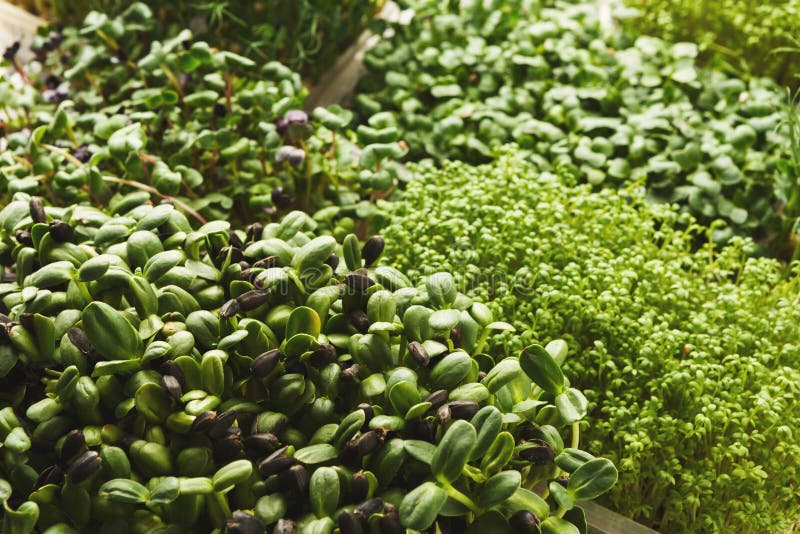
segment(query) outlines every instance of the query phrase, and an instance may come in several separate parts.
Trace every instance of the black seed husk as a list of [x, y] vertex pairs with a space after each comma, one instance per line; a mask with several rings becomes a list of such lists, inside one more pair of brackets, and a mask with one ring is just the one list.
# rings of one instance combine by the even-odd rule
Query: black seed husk
[[524, 460], [528, 461], [535, 465], [545, 465], [553, 462], [554, 458], [554, 451], [550, 444], [542, 440], [537, 439], [530, 442], [535, 444], [535, 446], [521, 449], [519, 453], [519, 457]]
[[352, 512], [345, 510], [338, 515], [337, 524], [341, 533], [342, 534], [363, 534], [364, 530], [358, 517]]
[[363, 434], [357, 438], [356, 443], [358, 449], [358, 453], [363, 456], [368, 455], [380, 446], [382, 442], [382, 434], [377, 430], [372, 430]]
[[430, 402], [432, 406], [430, 407], [434, 410], [436, 410], [446, 402], [449, 395], [449, 391], [442, 389], [443, 390], [438, 390], [431, 393], [424, 400], [424, 402]]
[[230, 299], [221, 306], [219, 313], [221, 318], [226, 319], [230, 318], [234, 316], [238, 313], [240, 308], [239, 303], [237, 299]]
[[265, 352], [255, 358], [250, 365], [251, 372], [257, 377], [262, 378], [270, 374], [277, 366], [280, 361], [281, 355], [280, 351], [277, 349], [272, 349]]
[[393, 505], [386, 503], [385, 510], [379, 521], [379, 531], [383, 534], [404, 534], [406, 531], [399, 520], [399, 516], [396, 509]]
[[281, 210], [289, 209], [292, 205], [292, 197], [280, 187], [274, 189], [271, 193], [271, 198], [275, 207]]
[[74, 237], [74, 230], [69, 224], [63, 221], [56, 219], [51, 222], [49, 232], [55, 241], [62, 243], [72, 241]]
[[231, 230], [228, 230], [229, 243], [232, 248], [238, 249], [242, 247], [243, 243], [237, 233]]
[[32, 197], [29, 202], [29, 208], [31, 217], [34, 223], [46, 223], [46, 216], [43, 203], [41, 198], [37, 197]]
[[97, 471], [102, 466], [102, 461], [98, 453], [94, 451], [87, 451], [78, 458], [70, 467], [67, 472], [68, 476], [73, 483], [79, 483], [87, 479]]
[[332, 268], [333, 271], [337, 271], [336, 270], [340, 262], [340, 259], [338, 255], [334, 254], [333, 254], [327, 258], [324, 263], [328, 265]]
[[265, 478], [272, 475], [280, 473], [288, 469], [297, 462], [294, 458], [285, 454], [289, 446], [284, 446], [271, 454], [260, 463], [258, 467], [260, 474]]
[[61, 461], [67, 461], [78, 454], [84, 447], [86, 443], [84, 435], [80, 429], [75, 429], [66, 434], [61, 447]]
[[436, 427], [436, 423], [432, 420], [425, 419], [415, 422], [413, 426], [413, 434], [416, 438], [424, 441], [433, 442], [435, 441]]
[[244, 438], [243, 442], [248, 455], [259, 457], [263, 457], [274, 452], [281, 445], [278, 439], [274, 434], [267, 432], [262, 433], [253, 434]]
[[353, 473], [350, 478], [350, 495], [353, 502], [362, 502], [366, 497], [369, 490], [369, 479], [360, 471]]
[[51, 465], [41, 471], [34, 485], [34, 490], [49, 484], [60, 484], [63, 482], [65, 474], [63, 470], [57, 465]]
[[381, 498], [372, 498], [359, 504], [354, 508], [353, 512], [364, 521], [374, 514], [379, 513], [383, 510], [384, 502]]
[[15, 234], [15, 238], [17, 242], [24, 246], [33, 246], [33, 242], [31, 233], [27, 230], [18, 230]]
[[528, 510], [520, 510], [512, 515], [509, 519], [509, 525], [511, 526], [513, 534], [533, 534], [539, 531], [538, 525], [541, 523], [535, 514]]
[[368, 239], [365, 243], [361, 251], [361, 256], [367, 267], [371, 266], [380, 256], [384, 249], [385, 243], [383, 237], [375, 235]]
[[303, 495], [307, 492], [309, 483], [309, 475], [307, 470], [303, 465], [297, 464], [289, 468], [288, 475], [292, 487], [299, 493]]
[[451, 329], [450, 334], [450, 339], [455, 347], [460, 347], [462, 343], [463, 339], [463, 334], [460, 328], [455, 328]]
[[352, 381], [356, 378], [360, 371], [360, 366], [357, 364], [353, 364], [342, 371], [340, 377], [344, 380], [348, 381]]
[[430, 359], [429, 355], [427, 351], [422, 344], [416, 341], [411, 341], [408, 345], [408, 349], [409, 353], [414, 360], [417, 364], [423, 367], [427, 367], [430, 363]]
[[345, 283], [348, 289], [352, 292], [356, 292], [360, 293], [366, 291], [370, 287], [376, 283], [366, 275], [354, 272], [350, 272], [345, 277]]
[[367, 314], [363, 310], [357, 309], [356, 310], [352, 310], [349, 314], [352, 323], [355, 328], [361, 333], [367, 333], [369, 326], [369, 322]]
[[239, 435], [231, 434], [222, 439], [215, 440], [213, 450], [214, 454], [214, 458], [217, 463], [224, 464], [238, 458], [243, 450], [243, 444]]
[[216, 418], [216, 412], [208, 410], [202, 413], [196, 417], [191, 426], [191, 430], [197, 432], [207, 432], [212, 426]]
[[367, 403], [359, 403], [356, 408], [364, 412], [365, 416], [365, 426], [367, 426], [375, 414], [373, 407]]
[[87, 336], [81, 328], [75, 327], [71, 327], [67, 332], [68, 339], [79, 351], [85, 355], [88, 355], [91, 351], [91, 346]]
[[240, 311], [245, 312], [253, 310], [266, 303], [269, 299], [269, 292], [261, 290], [251, 290], [236, 298], [237, 299]]
[[232, 513], [232, 517], [226, 520], [224, 527], [229, 534], [261, 534], [265, 531], [266, 527], [258, 518], [244, 512], [236, 510]]
[[444, 425], [448, 423], [452, 419], [452, 415], [450, 410], [450, 406], [447, 404], [440, 406], [436, 411], [436, 417], [439, 424]]
[[171, 375], [162, 375], [162, 381], [161, 379], [162, 386], [167, 392], [170, 396], [177, 400], [182, 396], [182, 388], [178, 379]]
[[238, 415], [236, 411], [228, 411], [217, 415], [209, 431], [209, 436], [213, 439], [217, 439], [223, 437], [235, 422]]
[[182, 389], [186, 386], [185, 380], [185, 376], [180, 366], [172, 360], [167, 360], [162, 363], [161, 368], [161, 373], [175, 377], [178, 381]]
[[19, 324], [31, 333], [35, 332], [34, 315], [31, 313], [22, 313], [19, 318]]
[[480, 408], [479, 404], [477, 402], [464, 400], [450, 402], [448, 405], [452, 419], [470, 419], [477, 413]]
[[264, 229], [264, 225], [260, 223], [253, 223], [247, 227], [246, 234], [247, 238], [247, 242], [251, 242], [256, 241], [260, 239]]
[[277, 266], [278, 258], [277, 256], [269, 256], [259, 260], [252, 264], [252, 268], [259, 268], [264, 269], [271, 268]]
[[309, 363], [314, 366], [319, 367], [335, 362], [337, 358], [337, 353], [335, 348], [332, 344], [324, 343], [314, 350], [309, 359]]

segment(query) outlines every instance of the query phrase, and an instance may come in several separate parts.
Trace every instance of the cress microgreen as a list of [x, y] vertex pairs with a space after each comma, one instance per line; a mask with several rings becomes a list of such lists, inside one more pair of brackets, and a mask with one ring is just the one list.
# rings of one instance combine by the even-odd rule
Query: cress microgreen
[[[800, 443], [793, 429], [799, 423], [800, 399], [792, 385], [800, 379], [800, 369], [794, 348], [800, 345], [797, 262], [786, 266], [775, 260], [748, 258], [752, 244], [738, 239], [723, 248], [708, 244], [695, 252], [696, 238], [709, 231], [668, 206], [649, 204], [640, 192], [593, 191], [587, 186], [571, 186], [567, 177], [537, 171], [519, 152], [510, 149], [494, 164], [475, 167], [452, 162], [440, 170], [423, 166], [414, 169], [417, 178], [389, 208], [392, 224], [381, 233], [386, 239], [385, 261], [415, 279], [442, 268], [453, 273], [458, 289], [487, 303], [494, 313], [512, 322], [522, 334], [497, 336], [488, 344], [520, 358], [502, 359], [481, 382], [491, 392], [505, 387], [521, 369], [539, 373], [536, 383], [554, 404], [546, 408], [529, 401], [514, 408], [523, 412], [532, 409], [567, 421], [588, 411], [590, 450], [602, 451], [620, 467], [620, 482], [602, 501], [612, 509], [665, 532], [781, 531], [796, 521]], [[540, 350], [526, 345], [562, 336], [570, 349], [563, 375], [554, 362], [563, 362], [567, 347], [552, 345], [549, 358]], [[566, 469], [575, 454], [566, 450], [555, 462]], [[552, 486], [559, 501], [569, 503], [569, 493]]]

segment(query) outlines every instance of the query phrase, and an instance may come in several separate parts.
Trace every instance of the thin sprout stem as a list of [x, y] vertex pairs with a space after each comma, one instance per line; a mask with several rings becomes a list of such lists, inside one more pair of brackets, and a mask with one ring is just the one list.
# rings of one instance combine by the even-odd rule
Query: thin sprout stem
[[572, 433], [571, 438], [571, 448], [578, 448], [580, 440], [580, 429], [579, 422], [574, 422], [571, 426]]
[[[151, 194], [173, 203], [196, 219], [202, 224], [206, 224], [207, 220], [189, 205], [177, 198], [162, 193], [152, 186], [135, 181], [108, 175], [104, 175], [101, 179], [105, 182], [116, 183], [132, 187], [149, 192]], [[42, 147], [60, 155], [76, 167], [83, 167], [84, 164], [67, 151], [54, 145], [46, 144], [41, 144]]]
[[169, 80], [171, 84], [175, 87], [180, 96], [181, 100], [185, 99], [185, 94], [177, 76], [174, 73], [165, 63], [161, 63], [160, 67]]
[[58, 154], [63, 157], [73, 165], [77, 167], [81, 167], [85, 164], [79, 160], [72, 155], [68, 151], [54, 145], [46, 144], [41, 144], [40, 146], [50, 151]]
[[161, 193], [156, 189], [149, 185], [134, 181], [106, 175], [102, 177], [103, 181], [126, 185], [146, 191], [163, 199], [173, 203], [196, 219], [202, 224], [206, 224], [207, 220], [199, 213], [184, 202], [177, 198]]
[[448, 484], [445, 489], [447, 490], [449, 496], [455, 500], [462, 504], [466, 507], [472, 512], [479, 516], [480, 510], [476, 504], [467, 496], [452, 486]]

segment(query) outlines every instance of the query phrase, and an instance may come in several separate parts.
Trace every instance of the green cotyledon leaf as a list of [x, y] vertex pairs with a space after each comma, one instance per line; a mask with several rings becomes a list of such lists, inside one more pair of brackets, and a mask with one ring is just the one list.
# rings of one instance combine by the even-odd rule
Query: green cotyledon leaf
[[597, 458], [588, 461], [576, 469], [571, 475], [567, 490], [577, 501], [584, 501], [594, 499], [611, 489], [617, 481], [618, 475], [617, 469], [610, 460], [603, 458]]
[[432, 482], [426, 482], [416, 488], [407, 494], [403, 499], [399, 509], [400, 520], [403, 526], [407, 528], [422, 531], [430, 527], [433, 523], [442, 507], [447, 499], [447, 492]]
[[459, 478], [476, 444], [477, 438], [477, 433], [474, 426], [465, 420], [457, 420], [447, 430], [438, 445], [431, 462], [431, 472], [441, 483], [450, 484]]
[[522, 369], [529, 378], [546, 392], [553, 394], [558, 394], [563, 392], [565, 378], [559, 366], [551, 355], [540, 345], [532, 345], [524, 349], [520, 354], [519, 362]]
[[338, 505], [340, 496], [340, 480], [337, 471], [331, 467], [320, 467], [314, 471], [310, 478], [309, 485], [309, 497], [311, 504], [312, 510], [317, 517], [321, 518], [334, 515]]
[[107, 360], [120, 360], [136, 358], [140, 350], [141, 340], [138, 333], [131, 323], [118, 311], [111, 306], [103, 302], [92, 302], [84, 310], [81, 318], [84, 330], [92, 346]]
[[133, 480], [127, 479], [112, 479], [103, 484], [98, 491], [102, 495], [106, 495], [112, 500], [123, 503], [134, 504], [141, 504], [147, 502], [150, 497], [150, 493], [145, 486]]
[[514, 470], [509, 470], [498, 473], [490, 478], [484, 483], [477, 496], [476, 503], [482, 508], [490, 508], [505, 501], [514, 494], [520, 486], [521, 480], [521, 476], [519, 472]]

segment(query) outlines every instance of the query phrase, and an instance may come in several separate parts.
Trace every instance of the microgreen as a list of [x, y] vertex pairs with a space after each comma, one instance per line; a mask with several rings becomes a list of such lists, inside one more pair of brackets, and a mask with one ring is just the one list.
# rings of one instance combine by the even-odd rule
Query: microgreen
[[[0, 436], [3, 446], [0, 474], [4, 532], [132, 530], [136, 531], [240, 533], [273, 532], [461, 532], [489, 521], [508, 532], [578, 532], [587, 522], [577, 502], [595, 499], [616, 484], [617, 471], [609, 461], [579, 450], [582, 417], [550, 393], [583, 396], [564, 382], [562, 342], [530, 346], [518, 354], [483, 351], [495, 332], [514, 330], [478, 302], [456, 291], [452, 274], [438, 272], [413, 285], [399, 270], [374, 266], [386, 243], [377, 235], [361, 245], [352, 233], [341, 244], [329, 235], [317, 235], [320, 226], [310, 215], [294, 210], [279, 221], [238, 229], [222, 219], [194, 225], [172, 204], [153, 205], [135, 191], [117, 199], [115, 214], [89, 206], [53, 207], [21, 191], [0, 212], [3, 268], [14, 275], [0, 285]], [[549, 482], [575, 478], [558, 494], [542, 490]], [[523, 372], [507, 365], [520, 357]]]
[[[165, 36], [175, 35], [186, 28], [193, 28], [200, 38], [221, 49], [236, 51], [258, 62], [277, 60], [313, 78], [319, 77], [348, 45], [354, 42], [383, 4], [381, 0], [351, 0], [346, 3], [315, 0], [305, 0], [288, 2], [281, 0], [261, 0], [253, 2], [240, 0], [193, 0], [166, 3], [153, 0], [146, 0], [145, 3], [159, 20], [150, 37], [160, 40]], [[87, 14], [94, 10], [114, 17], [129, 7], [130, 3], [119, 0], [13, 0], [19, 5], [50, 20], [57, 20], [70, 25], [79, 25]]]
[[794, 179], [779, 162], [788, 157], [789, 135], [780, 125], [783, 91], [769, 80], [754, 78], [747, 80], [697, 66], [698, 44], [684, 42], [672, 43], [638, 33], [632, 37], [603, 33], [597, 21], [597, 7], [593, 2], [509, 1], [446, 3], [424, 0], [411, 3], [417, 13], [409, 24], [394, 24], [394, 33], [371, 50], [365, 60], [369, 70], [360, 84], [354, 107], [367, 116], [382, 109], [395, 112], [411, 158], [458, 159], [474, 163], [489, 161], [500, 144], [513, 141], [521, 146], [541, 171], [556, 171], [597, 187], [645, 186], [650, 200], [680, 204], [704, 224], [721, 218], [711, 237], [722, 243], [735, 234], [750, 236], [776, 254], [782, 254], [789, 238], [778, 211], [781, 184]]
[[[498, 363], [482, 382], [492, 392], [521, 370], [539, 375], [535, 382], [553, 401], [553, 408], [541, 408], [535, 403], [521, 403], [516, 410], [538, 409], [568, 421], [587, 410], [590, 450], [606, 455], [620, 467], [620, 482], [603, 500], [610, 508], [664, 532], [782, 531], [796, 521], [800, 491], [796, 483], [800, 443], [791, 429], [797, 426], [800, 402], [794, 386], [800, 375], [794, 349], [798, 344], [798, 263], [785, 266], [775, 260], [748, 258], [753, 243], [737, 240], [722, 248], [709, 243], [693, 253], [697, 237], [710, 231], [669, 207], [648, 203], [641, 192], [616, 192], [569, 185], [569, 177], [540, 172], [519, 153], [509, 149], [496, 163], [475, 168], [459, 163], [414, 169], [417, 179], [404, 191], [402, 201], [389, 205], [392, 224], [381, 233], [386, 239], [386, 261], [413, 279], [439, 269], [452, 270], [458, 290], [486, 302], [494, 313], [512, 322], [522, 334], [498, 336], [488, 344], [513, 355], [529, 344], [563, 336], [570, 354], [562, 373], [584, 396], [571, 392], [559, 369], [568, 349], [550, 347], [555, 359], [541, 358], [542, 350], [531, 348]], [[569, 503], [569, 495], [551, 483], [551, 491], [559, 502]]]
[[776, 54], [779, 49], [792, 45], [800, 32], [800, 27], [797, 22], [798, 6], [789, 0], [776, 0], [768, 4], [754, 0], [726, 0], [713, 4], [713, 10], [707, 2], [690, 3], [686, 2], [627, 0], [625, 13], [620, 22], [624, 29], [631, 33], [656, 35], [671, 41], [689, 41], [699, 43], [702, 61], [729, 70], [734, 70], [746, 76], [771, 76], [782, 85], [798, 86], [795, 74], [800, 68], [797, 55]]
[[380, 114], [370, 120], [380, 135], [371, 130], [357, 133], [347, 129], [353, 114], [337, 106], [315, 109], [310, 115], [301, 110], [307, 93], [298, 75], [276, 61], [261, 64], [195, 39], [188, 29], [168, 39], [142, 43], [157, 32], [157, 20], [148, 6], [136, 2], [116, 18], [92, 11], [81, 28], [64, 28], [62, 41], [42, 54], [41, 61], [26, 66], [31, 84], [18, 91], [9, 81], [0, 81], [4, 108], [9, 115], [1, 167], [6, 192], [40, 193], [57, 203], [90, 201], [111, 206], [115, 192], [135, 188], [175, 204], [195, 222], [232, 216], [241, 221], [266, 219], [296, 208], [318, 213], [318, 219], [343, 236], [355, 228], [355, 221], [377, 217], [373, 202], [388, 195], [407, 174], [394, 161], [406, 153], [390, 118]]

